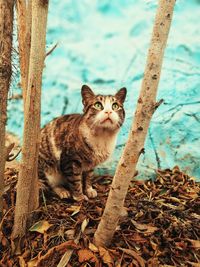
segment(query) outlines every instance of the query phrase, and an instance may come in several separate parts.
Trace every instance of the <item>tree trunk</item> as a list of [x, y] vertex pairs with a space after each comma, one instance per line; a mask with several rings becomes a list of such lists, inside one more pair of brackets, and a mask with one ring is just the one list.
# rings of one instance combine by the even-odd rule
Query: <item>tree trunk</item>
[[20, 67], [21, 81], [21, 85], [24, 103], [24, 111], [25, 109], [25, 103], [27, 91], [28, 81], [29, 60], [30, 56], [31, 36], [31, 32], [32, 12], [32, 2], [33, 1], [29, 0], [27, 4], [25, 0], [17, 0], [16, 4], [17, 10], [17, 19], [18, 35], [19, 49]]
[[38, 151], [39, 146], [40, 124], [41, 89], [42, 77], [42, 73], [44, 65], [46, 36], [46, 28], [48, 9], [48, 1], [40, 0], [36, 0], [32, 2], [32, 21], [31, 44], [29, 72], [28, 87], [25, 105], [25, 115], [22, 154], [22, 159], [17, 187], [17, 195], [15, 213], [14, 228], [12, 238], [15, 239], [25, 235], [29, 215], [31, 211], [38, 207], [38, 198], [39, 196], [37, 180], [37, 173]]
[[7, 156], [5, 144], [5, 129], [7, 117], [6, 110], [7, 112], [7, 99], [10, 82], [12, 72], [11, 61], [12, 42], [13, 20], [13, 14], [14, 0], [0, 0], [0, 218], [3, 211], [3, 203], [2, 196], [4, 188], [4, 173], [6, 157]]
[[26, 1], [24, 0], [18, 0], [16, 1], [17, 19], [17, 24], [18, 36], [19, 52], [20, 68], [21, 82], [21, 86], [23, 95], [23, 99], [24, 99], [25, 87], [26, 76], [27, 70], [25, 55], [26, 55], [25, 50], [25, 42], [26, 24]]
[[100, 223], [94, 236], [95, 244], [99, 246], [105, 246], [109, 245], [113, 236], [119, 220], [120, 213], [122, 210], [129, 185], [131, 180], [136, 172], [136, 166], [140, 155], [143, 149], [146, 135], [148, 130], [149, 124], [155, 110], [160, 105], [156, 103], [156, 95], [160, 76], [163, 57], [171, 22], [175, 0], [160, 0], [156, 15], [150, 48], [148, 54], [146, 66], [143, 80], [140, 95], [138, 101], [132, 126], [129, 136], [116, 170], [113, 180], [104, 212]]
[[[25, 91], [23, 96], [24, 98], [24, 108], [25, 106], [26, 100], [28, 88], [29, 70], [30, 58], [31, 42], [32, 24], [32, 0], [28, 0], [27, 2], [26, 15], [26, 26], [25, 43], [25, 54], [26, 52], [25, 58], [25, 62], [28, 70], [26, 74], [25, 87]], [[45, 29], [46, 31], [46, 28]], [[25, 111], [25, 108], [24, 109]]]

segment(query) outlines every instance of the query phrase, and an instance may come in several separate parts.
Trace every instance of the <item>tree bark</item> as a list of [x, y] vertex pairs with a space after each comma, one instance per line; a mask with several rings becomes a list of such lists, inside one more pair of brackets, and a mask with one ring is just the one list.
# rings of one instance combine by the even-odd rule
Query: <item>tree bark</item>
[[156, 96], [161, 70], [164, 52], [166, 45], [174, 8], [175, 0], [160, 0], [156, 15], [152, 36], [150, 47], [148, 53], [146, 66], [140, 94], [137, 104], [134, 118], [128, 139], [117, 167], [116, 172], [111, 187], [105, 209], [100, 223], [94, 236], [95, 244], [99, 246], [108, 246], [110, 243], [113, 236], [119, 220], [120, 213], [122, 210], [129, 185], [131, 180], [136, 172], [136, 166], [140, 155], [143, 149], [145, 140], [149, 125], [151, 119], [155, 110], [159, 106], [156, 102]]
[[24, 99], [25, 86], [26, 76], [27, 69], [25, 57], [25, 42], [26, 24], [26, 1], [24, 0], [18, 0], [16, 1], [17, 19], [17, 27], [18, 35], [19, 53], [20, 66], [21, 84], [21, 85], [23, 96]]
[[0, 218], [3, 211], [3, 201], [2, 197], [4, 188], [4, 176], [5, 164], [7, 153], [5, 145], [5, 129], [7, 117], [7, 101], [8, 93], [10, 82], [12, 72], [11, 61], [12, 44], [13, 22], [13, 14], [14, 0], [0, 0]]
[[[27, 2], [26, 15], [26, 26], [25, 43], [25, 60], [27, 68], [28, 71], [27, 71], [25, 79], [25, 85], [24, 100], [24, 108], [25, 106], [26, 100], [28, 88], [29, 70], [30, 59], [31, 41], [32, 23], [32, 0], [28, 0]], [[24, 109], [25, 111], [25, 108]]]
[[21, 81], [21, 85], [24, 103], [24, 111], [25, 109], [25, 104], [27, 91], [28, 81], [29, 60], [30, 56], [31, 36], [32, 13], [32, 0], [29, 0], [27, 4], [25, 0], [17, 0], [16, 4], [17, 10], [17, 23], [18, 33], [19, 51], [20, 67]]
[[23, 137], [22, 158], [17, 187], [17, 193], [15, 213], [14, 226], [12, 238], [15, 239], [19, 237], [23, 237], [25, 234], [30, 212], [38, 207], [38, 198], [39, 196], [37, 180], [37, 170], [38, 154], [40, 131], [40, 117], [41, 95], [42, 73], [44, 65], [46, 36], [46, 28], [48, 9], [48, 1], [44, 0], [36, 0], [32, 2], [32, 20], [31, 45], [29, 71], [28, 87], [25, 105], [24, 132]]

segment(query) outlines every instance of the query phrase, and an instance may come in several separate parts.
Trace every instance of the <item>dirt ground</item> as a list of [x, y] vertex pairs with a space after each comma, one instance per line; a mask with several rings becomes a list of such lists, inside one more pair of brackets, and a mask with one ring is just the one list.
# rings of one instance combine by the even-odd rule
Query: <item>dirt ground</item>
[[177, 166], [172, 170], [158, 170], [156, 180], [138, 181], [132, 182], [127, 195], [125, 205], [129, 216], [121, 218], [113, 239], [112, 244], [109, 248], [96, 247], [93, 242], [93, 235], [100, 221], [107, 198], [112, 177], [107, 176], [95, 177], [94, 186], [98, 192], [98, 198], [80, 203], [67, 200], [60, 200], [53, 193], [40, 189], [40, 206], [32, 215], [32, 222], [26, 236], [21, 242], [20, 246], [14, 251], [11, 239], [11, 233], [13, 225], [14, 207], [16, 195], [16, 184], [18, 173], [16, 168], [8, 166], [5, 173], [6, 187], [4, 197], [4, 215], [0, 225], [0, 267], [20, 266], [25, 267], [41, 266], [46, 267], [67, 266], [71, 267], [102, 266], [132, 267], [159, 266], [200, 266], [200, 183], [196, 182], [194, 178], [182, 173]]

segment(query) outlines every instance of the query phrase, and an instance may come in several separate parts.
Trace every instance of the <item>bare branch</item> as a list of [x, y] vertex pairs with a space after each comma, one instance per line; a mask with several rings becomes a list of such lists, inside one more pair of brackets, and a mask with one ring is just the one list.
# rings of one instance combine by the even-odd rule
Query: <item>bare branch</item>
[[57, 43], [46, 53], [45, 57], [49, 56], [55, 49], [58, 45], [58, 43]]
[[160, 99], [159, 101], [155, 103], [154, 109], [156, 110], [164, 101], [164, 99]]
[[21, 147], [19, 150], [15, 155], [12, 153], [11, 152], [14, 147], [15, 143], [11, 143], [7, 148], [7, 154], [6, 161], [10, 162], [12, 161], [16, 158], [18, 158], [16, 157], [20, 154], [21, 150]]

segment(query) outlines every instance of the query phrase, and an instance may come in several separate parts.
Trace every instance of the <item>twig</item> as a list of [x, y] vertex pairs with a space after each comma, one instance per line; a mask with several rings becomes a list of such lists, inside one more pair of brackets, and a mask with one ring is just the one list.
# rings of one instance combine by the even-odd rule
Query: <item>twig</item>
[[17, 100], [22, 99], [22, 94], [16, 94], [8, 98], [8, 100]]
[[6, 216], [15, 208], [13, 207], [12, 207], [8, 210], [7, 211], [4, 215], [0, 223], [0, 231], [2, 231], [2, 227], [5, 219], [6, 219]]
[[49, 56], [55, 49], [58, 45], [58, 43], [57, 43], [47, 52], [45, 57]]
[[155, 146], [151, 131], [151, 128], [149, 128], [149, 137], [152, 145], [153, 151], [154, 151], [157, 163], [157, 168], [160, 169], [161, 167], [161, 163], [158, 153], [156, 149], [156, 146]]
[[21, 151], [21, 147], [19, 150], [15, 155], [12, 153], [11, 152], [14, 147], [15, 143], [11, 143], [7, 148], [7, 152], [6, 161], [10, 162], [14, 160], [19, 154]]
[[[68, 263], [71, 257], [74, 250], [72, 249], [70, 249], [65, 252], [57, 266], [58, 267], [63, 267], [67, 266]], [[79, 233], [78, 234], [78, 235], [74, 241], [75, 244], [78, 244], [79, 241], [82, 233], [84, 232], [86, 227], [87, 227], [89, 221], [86, 219], [85, 219], [82, 224], [81, 227], [81, 229]]]
[[159, 101], [155, 103], [155, 107], [154, 105], [155, 111], [164, 101], [164, 99], [160, 99]]

